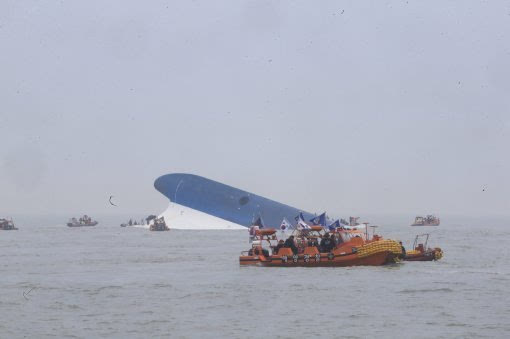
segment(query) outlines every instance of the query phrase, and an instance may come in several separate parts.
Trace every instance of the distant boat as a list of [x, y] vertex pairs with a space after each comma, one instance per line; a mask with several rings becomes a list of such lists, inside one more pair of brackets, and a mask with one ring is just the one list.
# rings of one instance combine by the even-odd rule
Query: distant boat
[[150, 226], [150, 231], [168, 231], [170, 230], [168, 226], [167, 226], [165, 222], [164, 217], [159, 217], [161, 218], [157, 218], [153, 219], [153, 223]]
[[96, 221], [91, 219], [89, 216], [85, 215], [84, 216], [77, 219], [73, 217], [74, 218], [71, 218], [67, 224], [68, 227], [80, 227], [91, 226], [95, 226], [99, 223]]
[[140, 221], [139, 222], [135, 220], [131, 219], [126, 223], [124, 223], [120, 224], [120, 227], [137, 226], [141, 225], [139, 226], [145, 225], [145, 220], [143, 219]]
[[410, 226], [439, 226], [440, 224], [440, 219], [432, 215], [427, 215], [426, 217], [418, 216], [416, 217], [414, 223]]
[[11, 220], [4, 219], [0, 219], [0, 230], [17, 230], [19, 229], [15, 227], [13, 222], [11, 218]]

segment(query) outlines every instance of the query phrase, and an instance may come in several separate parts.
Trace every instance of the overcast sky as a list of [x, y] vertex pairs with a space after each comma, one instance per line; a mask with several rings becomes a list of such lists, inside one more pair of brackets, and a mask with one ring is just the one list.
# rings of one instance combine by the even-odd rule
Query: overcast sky
[[[164, 211], [168, 200], [152, 187], [157, 176], [175, 172], [188, 172], [214, 179], [313, 212], [329, 211], [339, 216], [347, 213], [466, 214], [510, 214], [510, 2], [504, 1], [281, 1], [0, 1], [0, 216], [13, 213], [151, 213]], [[118, 208], [108, 204], [109, 196], [114, 195]]]

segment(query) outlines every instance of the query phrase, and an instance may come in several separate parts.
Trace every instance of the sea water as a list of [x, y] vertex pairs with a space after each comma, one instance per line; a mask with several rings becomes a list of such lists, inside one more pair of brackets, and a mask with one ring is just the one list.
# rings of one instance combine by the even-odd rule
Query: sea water
[[312, 337], [341, 337], [362, 338], [373, 337], [432, 338], [473, 337], [510, 338], [510, 261], [509, 256], [510, 220], [498, 219], [444, 218], [440, 227], [410, 227], [406, 218], [379, 219], [377, 232], [387, 238], [402, 239], [408, 249], [416, 233], [431, 232], [429, 244], [443, 248], [444, 258], [437, 262], [412, 262], [380, 267], [322, 268], [284, 268], [240, 267], [238, 257], [241, 251], [248, 249], [248, 231], [187, 231], [151, 232], [144, 228], [118, 227], [124, 219], [104, 218], [97, 227], [67, 228], [63, 221], [53, 217], [40, 218], [19, 216], [16, 221], [19, 231], [0, 231], [0, 338], [103, 337], [124, 338], [193, 337], [209, 338]]

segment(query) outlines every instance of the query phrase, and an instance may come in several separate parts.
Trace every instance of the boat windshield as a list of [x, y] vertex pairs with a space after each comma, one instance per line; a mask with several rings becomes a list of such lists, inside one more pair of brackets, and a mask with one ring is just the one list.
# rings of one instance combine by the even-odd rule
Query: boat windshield
[[359, 230], [342, 230], [344, 231], [340, 231], [339, 233], [342, 238], [343, 242], [347, 242], [356, 237], [362, 238], [365, 242], [366, 241], [366, 237], [365, 233]]

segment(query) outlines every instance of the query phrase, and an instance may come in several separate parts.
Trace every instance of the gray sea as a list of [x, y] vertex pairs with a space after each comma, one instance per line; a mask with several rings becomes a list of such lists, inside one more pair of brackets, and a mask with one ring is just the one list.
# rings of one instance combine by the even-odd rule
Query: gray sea
[[381, 267], [323, 268], [278, 268], [240, 267], [238, 261], [239, 252], [248, 248], [248, 231], [187, 231], [151, 232], [145, 229], [118, 227], [126, 218], [104, 217], [95, 228], [68, 228], [56, 217], [16, 217], [17, 231], [0, 231], [0, 338], [93, 338], [98, 337], [121, 338], [148, 338], [171, 337], [194, 338], [327, 337], [366, 338], [371, 337], [400, 338], [510, 338], [510, 220], [498, 219], [444, 218], [440, 227], [409, 227], [409, 217], [378, 218], [378, 233], [387, 238], [401, 239], [408, 248], [416, 233], [431, 231], [430, 245], [442, 247], [445, 257], [437, 262], [413, 262]]

